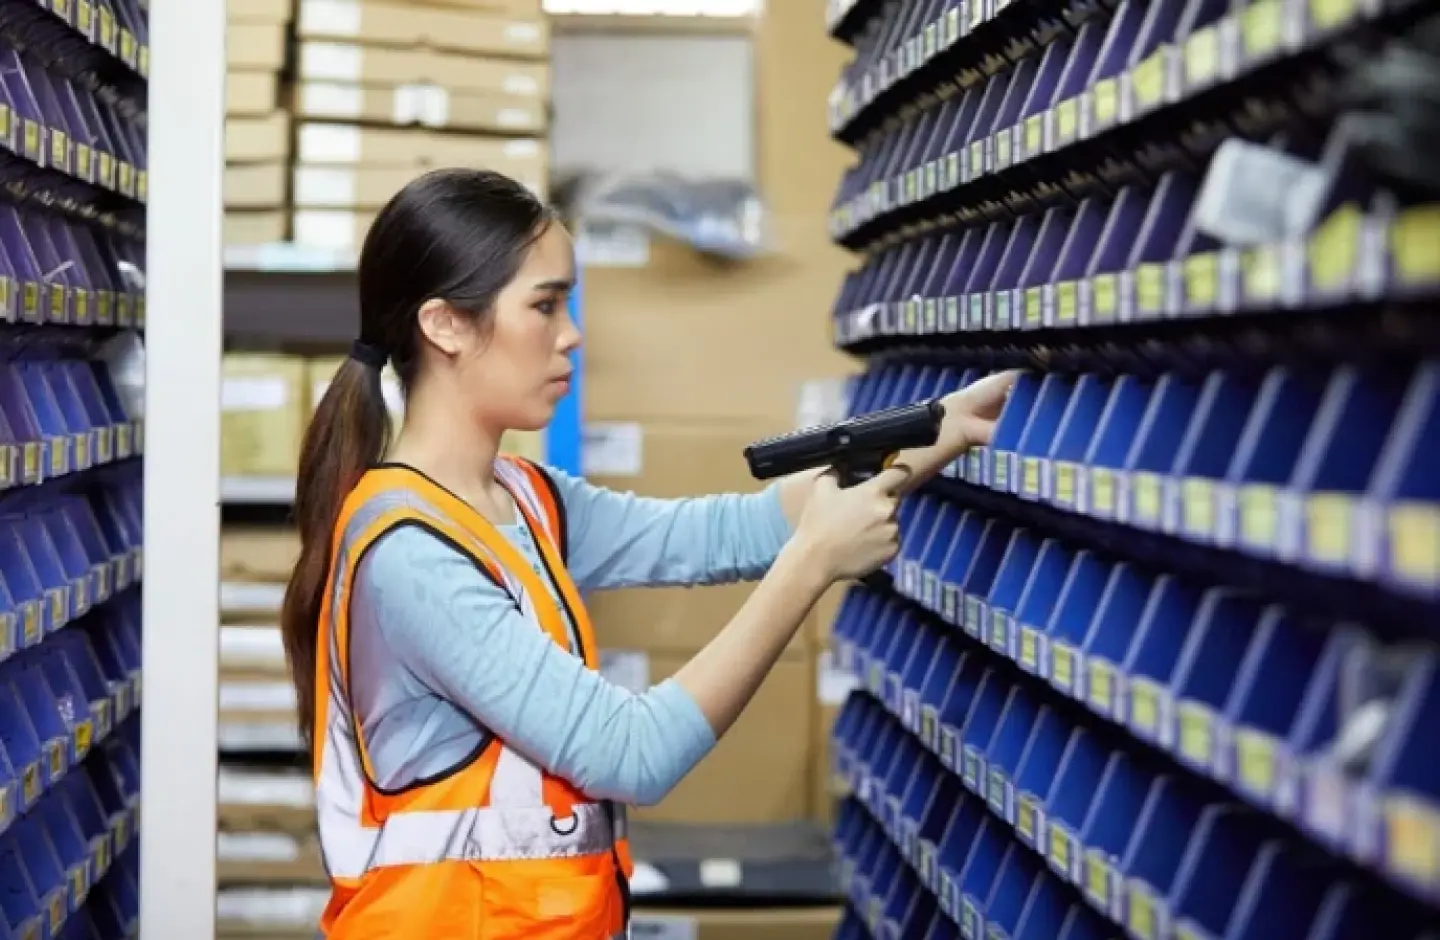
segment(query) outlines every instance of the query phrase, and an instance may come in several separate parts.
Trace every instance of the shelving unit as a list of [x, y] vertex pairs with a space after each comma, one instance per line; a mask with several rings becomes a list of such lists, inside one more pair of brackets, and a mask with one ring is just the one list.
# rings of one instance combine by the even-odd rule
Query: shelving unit
[[[832, 132], [860, 156], [837, 193], [830, 232], [865, 257], [841, 288], [834, 313], [835, 343], [869, 362], [849, 405], [855, 415], [949, 393], [1000, 367], [1023, 369], [989, 447], [974, 450], [900, 509], [903, 544], [886, 590], [853, 589], [834, 624], [837, 660], [860, 681], [836, 723], [833, 775], [842, 799], [835, 841], [850, 909], [838, 935], [847, 938], [1350, 938], [1429, 935], [1440, 907], [1440, 776], [1426, 751], [1440, 708], [1440, 350], [1429, 310], [1440, 284], [1440, 206], [1406, 201], [1370, 179], [1332, 115], [1336, 48], [1373, 55], [1376, 37], [1405, 30], [1418, 11], [1407, 4], [1265, 0], [1100, 3], [858, 0], [830, 5], [829, 29], [857, 51], [830, 100]], [[1278, 175], [1214, 186], [1234, 137], [1308, 164], [1311, 205]], [[1216, 191], [1232, 217], [1286, 208], [1305, 223], [1241, 244], [1211, 236]]]
[[[155, 540], [144, 508], [153, 485], [151, 459], [172, 449], [167, 410], [143, 399], [157, 390], [173, 392], [173, 380], [149, 384], [140, 359], [143, 334], [167, 336], [173, 309], [167, 291], [148, 292], [147, 203], [153, 205], [148, 141], [152, 33], [144, 2], [6, 2], [0, 4], [0, 49], [5, 75], [0, 88], [0, 347], [0, 689], [0, 937], [136, 937], [141, 916], [141, 819], [154, 794], [139, 781], [155, 756], [141, 749], [142, 725], [165, 719], [166, 695], [142, 698], [142, 673], [163, 683], [172, 661], [151, 655], [171, 631], [154, 625], [157, 604], [176, 609], [140, 589], [147, 565], [166, 573], [167, 539]], [[203, 835], [202, 820], [186, 820]]]

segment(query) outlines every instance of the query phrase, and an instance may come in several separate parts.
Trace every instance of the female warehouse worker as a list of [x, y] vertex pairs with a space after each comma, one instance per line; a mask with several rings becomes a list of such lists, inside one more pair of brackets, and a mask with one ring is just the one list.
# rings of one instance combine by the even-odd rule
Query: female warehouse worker
[[[595, 940], [622, 935], [628, 920], [628, 853], [621, 805], [658, 802], [713, 746], [744, 708], [819, 596], [834, 582], [872, 572], [897, 552], [896, 496], [987, 436], [1010, 379], [985, 381], [951, 398], [940, 445], [905, 455], [905, 464], [848, 491], [814, 472], [781, 481], [763, 493], [661, 501], [612, 492], [520, 460], [496, 457], [506, 429], [540, 429], [568, 390], [569, 354], [581, 340], [565, 304], [575, 276], [571, 243], [561, 224], [523, 187], [496, 174], [458, 170], [432, 173], [402, 190], [376, 218], [359, 257], [360, 337], [320, 403], [303, 444], [296, 508], [303, 548], [284, 601], [283, 629], [315, 772], [320, 838], [334, 890], [321, 927], [330, 940], [502, 940]], [[731, 622], [671, 679], [640, 695], [618, 688], [596, 673], [596, 645], [580, 592], [623, 586], [730, 582], [765, 577]], [[403, 427], [392, 439], [379, 377], [387, 360], [398, 373], [408, 403]]]

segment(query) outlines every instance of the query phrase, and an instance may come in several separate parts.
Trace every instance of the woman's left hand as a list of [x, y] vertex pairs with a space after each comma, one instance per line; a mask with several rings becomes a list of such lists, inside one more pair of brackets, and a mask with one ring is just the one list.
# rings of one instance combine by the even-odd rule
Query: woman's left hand
[[1012, 370], [985, 377], [945, 397], [946, 423], [954, 422], [958, 432], [961, 452], [973, 446], [984, 446], [990, 443], [997, 421], [1020, 372]]

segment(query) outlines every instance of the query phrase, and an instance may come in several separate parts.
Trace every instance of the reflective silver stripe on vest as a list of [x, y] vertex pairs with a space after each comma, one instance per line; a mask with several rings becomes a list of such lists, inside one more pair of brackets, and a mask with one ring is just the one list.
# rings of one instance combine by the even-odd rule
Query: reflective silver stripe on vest
[[[572, 818], [555, 819], [543, 799], [543, 774], [539, 767], [509, 747], [502, 748], [490, 786], [489, 806], [462, 810], [393, 813], [379, 829], [361, 824], [368, 791], [341, 673], [338, 628], [353, 552], [372, 527], [387, 513], [404, 508], [423, 518], [454, 525], [453, 520], [411, 489], [382, 491], [355, 510], [341, 534], [331, 598], [331, 619], [328, 625], [329, 689], [325, 724], [318, 745], [317, 811], [322, 852], [331, 877], [353, 880], [376, 868], [454, 860], [493, 861], [572, 857], [609, 852], [624, 823], [622, 810], [613, 825], [605, 804], [576, 804]], [[503, 479], [544, 524], [548, 522], [526, 475], [509, 467]], [[540, 629], [531, 600], [497, 563], [524, 616]], [[466, 547], [493, 561], [493, 555], [475, 539], [468, 539]]]
[[368, 866], [369, 870], [388, 866], [430, 864], [447, 861], [499, 861], [525, 859], [569, 858], [609, 852], [613, 839], [609, 820], [602, 804], [577, 804], [571, 818], [555, 820], [547, 807], [408, 812], [392, 815], [383, 827]]

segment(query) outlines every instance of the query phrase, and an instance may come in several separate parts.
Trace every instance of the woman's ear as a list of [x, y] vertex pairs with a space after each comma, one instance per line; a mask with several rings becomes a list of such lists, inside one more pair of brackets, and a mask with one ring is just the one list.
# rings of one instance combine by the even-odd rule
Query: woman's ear
[[448, 356], [457, 356], [463, 351], [468, 335], [468, 321], [449, 303], [440, 299], [431, 299], [422, 304], [418, 312], [418, 323], [422, 337], [438, 350]]

